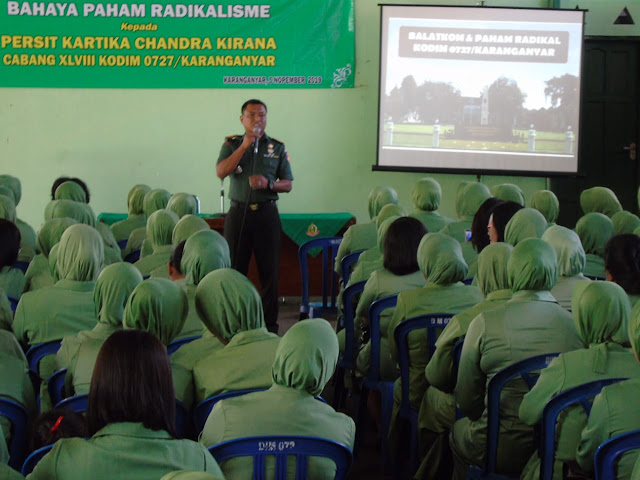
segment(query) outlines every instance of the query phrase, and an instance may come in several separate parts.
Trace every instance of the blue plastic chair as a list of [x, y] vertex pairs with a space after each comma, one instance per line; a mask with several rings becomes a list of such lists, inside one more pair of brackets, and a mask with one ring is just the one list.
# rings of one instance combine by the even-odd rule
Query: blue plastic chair
[[138, 261], [140, 258], [141, 251], [139, 250], [135, 250], [127, 255], [124, 259], [125, 262], [132, 263], [132, 264]]
[[11, 309], [15, 316], [15, 314], [19, 301], [19, 300], [13, 297], [9, 296], [7, 296], [8, 299], [10, 303]]
[[594, 456], [594, 463], [596, 480], [617, 480], [615, 469], [617, 458], [626, 452], [630, 450], [640, 449], [640, 430], [636, 430], [619, 435], [608, 440], [599, 446]]
[[50, 444], [40, 448], [30, 453], [24, 462], [21, 469], [21, 474], [25, 477], [31, 473], [39, 461], [53, 448], [54, 444]]
[[264, 388], [260, 388], [256, 389], [250, 389], [231, 391], [212, 396], [199, 403], [195, 408], [193, 414], [193, 420], [197, 433], [200, 433], [203, 429], [207, 419], [215, 404], [222, 400], [239, 396], [254, 392], [267, 390]]
[[[320, 238], [311, 240], [300, 246], [298, 253], [302, 280], [302, 296], [300, 310], [300, 319], [308, 318], [312, 318], [323, 315], [324, 313], [335, 314], [337, 311], [336, 299], [338, 291], [337, 275], [333, 269], [333, 265], [342, 237], [329, 237], [327, 238]], [[313, 249], [322, 248], [322, 302], [309, 302], [309, 291], [310, 283], [308, 263], [308, 252]]]
[[192, 337], [187, 337], [175, 340], [171, 342], [167, 346], [167, 352], [169, 356], [176, 352], [180, 347], [193, 341], [201, 338], [201, 336], [190, 336]]
[[470, 277], [472, 278], [465, 279], [463, 280], [463, 284], [468, 286], [473, 284], [474, 277]]
[[487, 405], [487, 440], [485, 465], [483, 469], [472, 465], [467, 473], [467, 478], [474, 479], [489, 479], [493, 480], [510, 479], [513, 478], [496, 473], [497, 459], [497, 448], [499, 432], [500, 409], [500, 398], [503, 387], [510, 381], [517, 377], [522, 377], [530, 389], [535, 385], [539, 376], [538, 372], [546, 367], [560, 353], [550, 353], [532, 357], [515, 363], [501, 370], [492, 377], [488, 384]]
[[78, 413], [82, 413], [86, 412], [88, 403], [88, 394], [80, 394], [71, 397], [65, 398], [55, 405], [56, 408], [66, 408], [74, 411]]
[[343, 257], [340, 264], [341, 266], [341, 276], [343, 285], [348, 285], [350, 276], [352, 272], [352, 266], [356, 263], [363, 251], [362, 249], [358, 251], [352, 252]]
[[17, 261], [13, 264], [13, 268], [14, 268], [21, 270], [25, 274], [30, 264], [30, 262], [24, 261]]
[[339, 408], [343, 405], [345, 398], [344, 376], [346, 371], [352, 371], [355, 366], [355, 329], [354, 322], [355, 312], [354, 297], [363, 291], [366, 281], [361, 281], [349, 286], [344, 290], [342, 298], [343, 302], [343, 326], [345, 333], [345, 348], [344, 352], [340, 354], [335, 373], [335, 383], [333, 403], [334, 408]]
[[428, 344], [428, 354], [430, 359], [435, 351], [435, 343], [440, 330], [444, 328], [454, 314], [448, 313], [435, 313], [417, 316], [401, 322], [395, 327], [394, 336], [397, 348], [401, 382], [401, 402], [398, 417], [409, 422], [411, 431], [410, 442], [410, 459], [411, 473], [415, 472], [417, 465], [418, 431], [418, 411], [411, 408], [409, 400], [410, 381], [409, 374], [409, 365], [410, 361], [408, 339], [409, 334], [415, 330], [424, 330], [427, 336]]
[[352, 462], [352, 453], [347, 446], [330, 440], [314, 437], [286, 436], [258, 436], [254, 437], [246, 437], [228, 441], [209, 447], [209, 451], [219, 464], [231, 458], [238, 457], [253, 457], [253, 480], [266, 480], [265, 465], [266, 457], [270, 456], [275, 457], [275, 480], [287, 480], [287, 456], [295, 456], [296, 462], [296, 480], [302, 480], [308, 478], [307, 469], [307, 461], [309, 456], [316, 457], [325, 457], [330, 459], [336, 464], [336, 474], [334, 478], [338, 480], [346, 478]]
[[380, 343], [381, 339], [380, 322], [380, 315], [386, 309], [395, 307], [397, 303], [397, 294], [379, 299], [370, 305], [368, 314], [370, 335], [370, 364], [369, 371], [363, 380], [356, 418], [356, 450], [359, 446], [366, 431], [367, 405], [368, 395], [371, 390], [378, 391], [381, 396], [381, 443], [382, 465], [383, 471], [388, 465], [388, 457], [387, 437], [393, 406], [393, 395], [394, 381], [381, 381], [380, 376]]
[[124, 239], [117, 242], [117, 243], [120, 249], [123, 250], [125, 249], [128, 242], [128, 239]]
[[580, 404], [584, 409], [588, 417], [590, 413], [592, 405], [589, 400], [596, 396], [604, 387], [627, 379], [625, 378], [611, 378], [586, 383], [569, 389], [558, 394], [548, 401], [543, 410], [541, 424], [541, 446], [539, 454], [541, 460], [540, 471], [540, 480], [552, 480], [555, 454], [555, 441], [556, 425], [558, 417], [563, 410], [568, 407], [575, 404]]
[[43, 358], [49, 355], [55, 355], [58, 351], [61, 344], [61, 340], [55, 340], [51, 341], [33, 345], [26, 353], [26, 357], [28, 362], [32, 384], [37, 398], [38, 405], [39, 407], [40, 382], [42, 381], [39, 368], [40, 363]]
[[27, 454], [29, 418], [25, 408], [21, 405], [5, 398], [0, 398], [0, 416], [5, 417], [12, 423], [12, 435], [10, 443], [8, 447], [10, 457], [8, 465], [16, 470], [19, 470]]
[[590, 275], [583, 275], [587, 278], [594, 281], [606, 281], [606, 279], [607, 278], [598, 276]]
[[57, 371], [52, 374], [48, 381], [48, 388], [49, 396], [51, 400], [51, 404], [55, 406], [64, 399], [64, 391], [65, 379], [67, 370], [66, 368]]
[[[463, 346], [464, 342], [464, 336], [454, 344], [452, 351], [452, 355], [454, 363], [454, 375], [457, 380], [458, 370]], [[456, 420], [460, 419], [464, 417], [464, 415], [460, 409], [456, 405]]]

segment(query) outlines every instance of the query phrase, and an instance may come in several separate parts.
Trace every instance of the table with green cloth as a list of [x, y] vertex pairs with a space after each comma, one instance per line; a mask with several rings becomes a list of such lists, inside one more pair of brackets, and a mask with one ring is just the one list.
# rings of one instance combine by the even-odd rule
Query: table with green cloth
[[[336, 213], [280, 213], [283, 234], [281, 241], [280, 283], [280, 296], [301, 296], [301, 291], [299, 262], [297, 252], [299, 246], [312, 239], [326, 237], [341, 236], [349, 226], [355, 223], [355, 217], [350, 213], [344, 212]], [[208, 214], [197, 214], [205, 219], [212, 228], [222, 233], [224, 226], [224, 214]], [[105, 213], [98, 215], [98, 220], [108, 225], [127, 218], [127, 213]], [[259, 283], [254, 258], [252, 259], [248, 276], [257, 287]], [[312, 284], [310, 295], [317, 295], [322, 292]], [[317, 258], [310, 264], [311, 274], [316, 267], [315, 263], [321, 259]]]

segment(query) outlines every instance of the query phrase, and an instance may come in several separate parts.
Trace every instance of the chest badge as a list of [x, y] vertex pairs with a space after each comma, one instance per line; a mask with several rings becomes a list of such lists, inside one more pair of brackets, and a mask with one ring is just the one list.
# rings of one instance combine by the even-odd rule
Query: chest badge
[[320, 232], [317, 226], [313, 223], [311, 223], [308, 228], [306, 234], [308, 236], [313, 237], [317, 236]]

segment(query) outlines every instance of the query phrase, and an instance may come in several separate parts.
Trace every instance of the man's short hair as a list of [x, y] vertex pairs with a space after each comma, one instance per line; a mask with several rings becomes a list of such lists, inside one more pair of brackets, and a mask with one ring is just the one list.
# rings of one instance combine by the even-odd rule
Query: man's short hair
[[258, 99], [251, 99], [244, 102], [244, 103], [241, 108], [241, 113], [243, 114], [248, 105], [262, 105], [265, 109], [265, 111], [267, 111], [267, 107], [265, 103]]

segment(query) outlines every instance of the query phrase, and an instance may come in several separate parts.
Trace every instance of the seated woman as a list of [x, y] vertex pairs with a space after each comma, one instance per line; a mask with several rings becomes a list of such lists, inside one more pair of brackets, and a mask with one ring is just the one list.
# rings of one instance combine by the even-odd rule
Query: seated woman
[[[131, 253], [136, 251], [140, 251], [140, 258], [152, 253], [152, 248], [149, 243], [145, 241], [147, 237], [146, 222], [144, 227], [137, 228], [130, 233], [126, 246], [122, 253], [122, 259]], [[145, 194], [143, 201], [143, 210], [144, 216], [148, 219], [156, 210], [165, 209], [171, 196], [169, 192], [163, 189], [154, 189]]]
[[97, 279], [93, 293], [95, 308], [95, 313], [99, 323], [91, 330], [81, 331], [75, 336], [68, 336], [63, 339], [61, 346], [56, 356], [56, 369], [68, 368], [65, 380], [65, 391], [67, 396], [89, 393], [91, 377], [98, 353], [102, 345], [111, 334], [121, 329], [124, 309], [130, 295], [138, 284], [142, 283], [142, 277], [140, 273], [133, 265], [121, 262], [104, 268]]
[[132, 231], [138, 228], [145, 228], [147, 219], [143, 210], [143, 202], [144, 196], [152, 189], [148, 186], [143, 184], [137, 184], [132, 187], [128, 194], [128, 218], [115, 223], [110, 226], [112, 232], [117, 242], [127, 240]]
[[378, 186], [371, 190], [368, 200], [368, 210], [371, 221], [367, 223], [356, 224], [349, 227], [345, 233], [338, 249], [334, 264], [334, 271], [341, 275], [341, 262], [344, 257], [350, 253], [375, 247], [376, 243], [376, 236], [377, 228], [375, 220], [379, 212], [386, 204], [398, 204], [398, 196], [396, 192], [392, 187], [384, 186]]
[[51, 274], [48, 257], [51, 250], [60, 240], [61, 236], [68, 227], [77, 223], [76, 221], [70, 218], [56, 218], [44, 222], [38, 230], [37, 239], [37, 246], [40, 252], [33, 259], [30, 263], [25, 275], [25, 291], [34, 291], [41, 288], [53, 286], [55, 282]]
[[614, 214], [611, 218], [614, 225], [614, 231], [616, 235], [621, 234], [633, 234], [635, 229], [640, 227], [640, 218], [636, 215], [628, 211], [621, 211]]
[[505, 242], [505, 232], [507, 225], [511, 219], [517, 212], [523, 208], [522, 206], [514, 202], [505, 202], [503, 201], [495, 206], [491, 211], [487, 226], [487, 231], [490, 239], [490, 243]]
[[186, 241], [191, 235], [202, 230], [208, 230], [211, 228], [204, 219], [196, 216], [187, 214], [180, 218], [172, 233], [172, 245], [175, 246], [182, 241]]
[[271, 368], [280, 337], [267, 331], [264, 321], [261, 299], [253, 284], [236, 270], [225, 268], [208, 273], [197, 287], [195, 302], [197, 312], [207, 329], [224, 344], [223, 348], [217, 349], [196, 363], [193, 368], [195, 387], [196, 401], [200, 402], [209, 397], [223, 392], [253, 388], [268, 388], [271, 384]]
[[440, 205], [442, 193], [440, 184], [434, 179], [430, 177], [426, 177], [419, 180], [415, 185], [412, 192], [412, 198], [415, 210], [409, 215], [419, 220], [424, 224], [428, 232], [438, 232], [447, 224], [453, 222], [453, 220], [442, 216], [437, 211]]
[[606, 187], [596, 186], [581, 192], [580, 199], [580, 205], [585, 215], [594, 212], [604, 214], [610, 218], [616, 213], [623, 210], [621, 205], [617, 197], [613, 191]]
[[608, 281], [614, 282], [621, 286], [628, 295], [632, 309], [640, 298], [640, 237], [634, 234], [620, 234], [611, 237], [605, 246], [604, 253], [605, 274]]
[[171, 197], [167, 205], [166, 209], [175, 213], [180, 218], [186, 215], [196, 215], [198, 212], [198, 206], [196, 198], [193, 194], [183, 193], [174, 193]]
[[[368, 327], [368, 310], [372, 303], [381, 298], [407, 290], [421, 287], [425, 285], [426, 281], [418, 266], [417, 259], [417, 249], [422, 238], [427, 232], [425, 227], [419, 220], [409, 217], [400, 217], [391, 223], [385, 236], [383, 268], [373, 272], [366, 283], [357, 305], [355, 319], [362, 322], [363, 327]], [[380, 346], [380, 377], [384, 380], [395, 380], [398, 376], [396, 364], [391, 358], [388, 343], [388, 326], [393, 313], [393, 309], [386, 309], [379, 318], [381, 335]], [[371, 344], [368, 340], [358, 355], [356, 363], [357, 371], [364, 376], [369, 372], [371, 349]]]
[[[588, 382], [610, 378], [625, 377], [640, 377], [640, 365], [631, 351], [615, 340], [615, 335], [622, 325], [627, 325], [630, 309], [626, 295], [620, 287], [610, 282], [581, 282], [576, 285], [573, 295], [572, 313], [577, 329], [587, 348], [567, 352], [554, 359], [541, 373], [536, 385], [524, 397], [519, 409], [519, 418], [529, 425], [535, 425], [541, 421], [544, 406], [552, 397], [561, 392]], [[586, 424], [587, 418], [581, 406], [576, 406], [564, 411], [556, 428], [556, 449], [553, 479], [563, 480], [563, 462], [575, 460], [575, 454], [582, 430]], [[525, 468], [521, 479], [539, 480], [540, 460], [537, 452], [530, 459]]]
[[575, 285], [582, 281], [588, 280], [582, 273], [586, 263], [586, 256], [578, 235], [573, 231], [558, 225], [554, 225], [546, 230], [542, 237], [542, 239], [551, 245], [556, 252], [558, 263], [559, 273], [558, 280], [555, 286], [551, 289], [551, 293], [561, 307], [570, 310], [573, 290]]
[[[330, 324], [321, 318], [296, 323], [283, 337], [277, 349], [272, 369], [272, 383], [267, 391], [253, 393], [222, 401], [215, 405], [206, 423], [199, 441], [207, 446], [242, 437], [265, 435], [293, 435], [319, 437], [329, 439], [353, 448], [356, 426], [351, 418], [335, 411], [332, 407], [316, 399], [332, 376], [338, 359], [338, 346], [336, 336]], [[309, 461], [308, 478], [312, 480], [333, 479], [335, 474], [335, 466], [331, 460], [311, 457]], [[251, 478], [252, 459], [236, 458], [221, 464], [227, 478]], [[273, 462], [267, 461], [267, 478], [273, 478]], [[296, 477], [293, 463], [287, 467], [292, 469], [287, 478]]]
[[[33, 228], [28, 224], [19, 218], [16, 218], [15, 222], [14, 222], [20, 231], [21, 237], [21, 250], [18, 259], [22, 261], [30, 261], [36, 253], [36, 234]], [[19, 204], [22, 196], [21, 181], [16, 177], [4, 174], [6, 175], [0, 175], [0, 186], [4, 186], [10, 189], [13, 193], [13, 198], [16, 209]]]
[[221, 472], [216, 462], [204, 447], [192, 441], [176, 439], [175, 430], [175, 402], [169, 358], [163, 345], [150, 333], [134, 330], [114, 332], [105, 342], [98, 355], [92, 378], [86, 417], [88, 422], [90, 439], [69, 438], [59, 440], [48, 454], [38, 463], [30, 477], [32, 479], [83, 479], [99, 477], [106, 479], [120, 479], [157, 478], [176, 470], [199, 470], [222, 476]]
[[154, 212], [149, 218], [147, 222], [147, 239], [150, 243], [153, 253], [144, 257], [139, 259], [134, 265], [138, 268], [144, 277], [150, 276], [151, 272], [158, 267], [166, 267], [170, 257], [172, 248], [171, 239], [174, 228], [179, 219], [174, 213], [165, 209], [161, 209]]
[[10, 296], [14, 300], [18, 300], [24, 287], [24, 276], [20, 270], [13, 267], [18, 257], [20, 246], [20, 234], [19, 230], [15, 224], [8, 220], [0, 218], [0, 244], [2, 247], [0, 250], [0, 329], [10, 330], [14, 317], [9, 298]]
[[507, 263], [513, 249], [511, 245], [501, 242], [486, 246], [478, 256], [478, 272], [476, 277], [484, 300], [473, 307], [452, 317], [436, 341], [436, 350], [425, 369], [425, 375], [429, 385], [423, 397], [418, 416], [419, 439], [423, 460], [416, 478], [437, 478], [441, 459], [448, 440], [448, 433], [455, 421], [455, 399], [453, 392], [456, 382], [457, 369], [453, 355], [453, 346], [465, 336], [471, 322], [478, 314], [501, 306], [511, 298], [511, 291], [508, 284]]
[[531, 207], [541, 212], [547, 221], [549, 227], [554, 226], [559, 214], [559, 201], [556, 195], [551, 190], [541, 190], [536, 192], [535, 192], [531, 199]]
[[579, 236], [586, 254], [586, 264], [582, 274], [591, 277], [605, 278], [606, 273], [603, 255], [606, 244], [614, 234], [614, 229], [612, 221], [605, 215], [601, 213], [589, 213], [580, 218], [576, 225], [575, 231]]
[[[640, 429], [640, 404], [637, 400], [640, 394], [640, 377], [635, 377], [603, 388], [601, 392], [595, 397], [586, 427], [582, 431], [579, 443], [576, 452], [576, 459], [581, 468], [588, 472], [593, 472], [594, 466], [593, 460], [596, 450], [602, 443], [611, 438], [627, 432]], [[628, 332], [633, 352], [637, 360], [640, 353], [640, 307], [637, 303], [630, 314]], [[630, 476], [637, 456], [637, 450], [623, 454], [617, 464], [617, 480], [633, 480], [638, 477]], [[628, 373], [623, 373], [623, 377], [632, 376]]]
[[181, 269], [185, 275], [185, 289], [189, 305], [189, 312], [183, 328], [177, 338], [201, 335], [201, 338], [192, 341], [182, 346], [172, 355], [171, 359], [174, 375], [174, 387], [187, 407], [191, 406], [194, 396], [193, 368], [196, 362], [224, 346], [214, 334], [205, 327], [198, 314], [195, 300], [197, 287], [207, 274], [218, 269], [231, 268], [230, 256], [227, 241], [216, 231], [209, 229], [195, 233], [185, 242], [181, 265]]
[[[463, 258], [460, 244], [453, 238], [442, 233], [428, 233], [420, 242], [417, 255], [419, 267], [427, 283], [424, 287], [403, 291], [398, 296], [397, 305], [387, 331], [392, 360], [397, 361], [397, 347], [394, 336], [394, 329], [401, 322], [422, 314], [441, 313], [457, 314], [474, 306], [483, 300], [481, 292], [476, 286], [465, 286], [462, 282], [467, 273], [467, 266]], [[424, 374], [429, 358], [426, 335], [415, 332], [408, 337], [409, 351], [410, 404], [414, 409], [418, 409], [428, 385]], [[401, 383], [399, 378], [395, 383], [393, 416], [389, 435], [392, 445], [397, 435], [396, 420], [401, 400]]]
[[[464, 341], [455, 389], [458, 406], [468, 417], [457, 421], [454, 425], [449, 439], [454, 459], [454, 479], [464, 479], [469, 465], [482, 465], [485, 459], [487, 415], [485, 403], [488, 383], [499, 370], [518, 361], [537, 355], [553, 352], [562, 352], [585, 347], [577, 332], [570, 314], [556, 303], [549, 291], [557, 281], [558, 269], [555, 251], [550, 245], [539, 239], [529, 238], [521, 242], [514, 248], [507, 265], [509, 283], [513, 292], [512, 299], [498, 308], [481, 313], [471, 322]], [[497, 456], [497, 468], [500, 473], [518, 476], [533, 451], [533, 429], [518, 419], [518, 408], [527, 389], [523, 381], [508, 388], [508, 394], [503, 392], [500, 408], [501, 428]]]
[[547, 222], [545, 218], [538, 210], [531, 208], [523, 208], [514, 214], [505, 227], [504, 234], [505, 242], [515, 246], [526, 238], [541, 238], [547, 227]]
[[[477, 255], [487, 246], [491, 243], [487, 228], [492, 211], [494, 207], [504, 202], [494, 197], [490, 197], [482, 203], [474, 216], [470, 232], [471, 238], [468, 240], [471, 244], [476, 254]], [[477, 273], [477, 256], [468, 261], [468, 269], [467, 278], [474, 278]], [[474, 281], [473, 285], [477, 285], [477, 281]]]
[[508, 201], [517, 203], [523, 207], [525, 207], [525, 197], [523, 192], [521, 188], [515, 184], [507, 183], [496, 185], [491, 188], [491, 194], [496, 198], [503, 201]]

